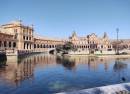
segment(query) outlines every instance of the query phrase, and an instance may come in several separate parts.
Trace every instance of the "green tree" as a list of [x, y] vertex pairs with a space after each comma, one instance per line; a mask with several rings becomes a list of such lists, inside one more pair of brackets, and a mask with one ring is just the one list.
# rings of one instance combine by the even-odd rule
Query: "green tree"
[[72, 42], [68, 42], [64, 44], [66, 45], [63, 46], [63, 49], [67, 51], [75, 49], [74, 48], [74, 46]]
[[61, 52], [64, 53], [68, 53], [70, 51], [76, 51], [77, 50], [74, 46], [72, 42], [67, 42], [63, 45], [58, 45], [56, 48], [57, 53]]
[[56, 48], [57, 53], [63, 52], [63, 45], [57, 45]]

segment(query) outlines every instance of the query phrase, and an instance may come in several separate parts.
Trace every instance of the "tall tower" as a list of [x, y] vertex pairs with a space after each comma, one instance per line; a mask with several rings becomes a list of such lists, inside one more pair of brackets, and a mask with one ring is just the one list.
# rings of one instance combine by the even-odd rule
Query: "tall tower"
[[77, 37], [77, 35], [75, 31], [73, 31], [72, 36], [73, 37]]
[[107, 34], [108, 33], [104, 32], [103, 38], [108, 38]]
[[31, 26], [27, 26], [23, 25], [21, 20], [17, 20], [19, 21], [14, 21], [8, 24], [5, 24], [1, 26], [6, 30], [4, 31], [9, 32], [15, 36], [13, 37], [17, 40], [16, 44], [17, 50], [29, 50], [33, 48], [33, 28]]

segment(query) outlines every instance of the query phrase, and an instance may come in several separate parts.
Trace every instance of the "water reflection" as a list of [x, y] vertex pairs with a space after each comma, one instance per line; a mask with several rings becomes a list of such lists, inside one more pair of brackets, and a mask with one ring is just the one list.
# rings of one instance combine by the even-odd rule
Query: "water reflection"
[[[90, 70], [95, 70], [95, 71], [97, 70], [99, 65], [102, 64], [104, 65], [104, 70], [106, 71], [108, 70], [110, 61], [114, 60], [115, 59], [105, 58], [89, 57], [83, 56], [85, 57], [59, 57], [58, 55], [58, 57], [51, 55], [47, 55], [39, 54], [41, 55], [36, 55], [28, 56], [23, 58], [19, 58], [17, 62], [9, 63], [9, 60], [7, 65], [6, 62], [8, 61], [1, 61], [0, 64], [0, 77], [1, 75], [4, 79], [13, 81], [13, 82], [17, 83], [25, 79], [29, 79], [31, 78], [32, 80], [34, 73], [34, 69], [36, 65], [42, 67], [44, 67], [50, 64], [52, 65], [53, 64], [60, 64], [64, 67], [69, 70], [75, 70], [76, 68], [76, 66], [80, 65], [78, 64], [83, 64], [87, 65], [86, 69], [87, 68]], [[114, 71], [119, 73], [125, 69], [127, 68], [127, 64], [122, 62], [123, 61], [127, 59], [122, 58], [124, 59], [116, 59], [113, 68]]]
[[83, 64], [87, 65], [86, 69], [87, 67], [91, 70], [97, 70], [98, 69], [98, 65], [101, 64], [105, 65], [104, 66], [104, 69], [107, 71], [109, 65], [108, 62], [110, 61], [109, 58], [104, 58], [90, 57], [83, 56], [81, 57], [57, 57], [57, 59], [56, 59], [58, 64], [61, 64], [65, 67], [69, 69], [75, 69], [77, 65], [82, 64]]
[[0, 62], [0, 68], [3, 68], [1, 69], [5, 68], [6, 64], [6, 61], [4, 60]]
[[126, 81], [125, 72], [124, 72], [127, 68], [127, 64], [123, 62], [118, 59], [117, 58], [113, 67], [114, 71], [117, 72], [119, 80], [123, 81], [124, 83]]
[[115, 72], [121, 71], [127, 68], [127, 64], [118, 60], [116, 60], [114, 65], [113, 68]]
[[[14, 60], [10, 61], [4, 60], [0, 62], [0, 77], [4, 79], [4, 80], [8, 80], [10, 82], [14, 84], [15, 83], [17, 85], [22, 81], [25, 79], [33, 79], [34, 71], [34, 69], [36, 65], [39, 66], [44, 66], [44, 67], [49, 64], [56, 64], [55, 56], [52, 56], [40, 54], [39, 55], [35, 55], [23, 57], [21, 59], [21, 57], [17, 60], [17, 57], [15, 58], [12, 59]], [[16, 59], [15, 61], [14, 59], [15, 59]]]
[[74, 69], [76, 65], [75, 66], [75, 61], [73, 60], [68, 60], [70, 59], [63, 57], [59, 57], [59, 55], [56, 59], [57, 64], [61, 64], [66, 68], [70, 70]]
[[[37, 87], [42, 88], [43, 88], [43, 86], [45, 91], [53, 93], [74, 88], [88, 88], [97, 86], [110, 84], [123, 82], [126, 81], [130, 81], [128, 72], [130, 71], [130, 65], [129, 63], [130, 59], [128, 58], [118, 58], [118, 59], [110, 57], [88, 57], [84, 56], [80, 57], [66, 57], [68, 56], [61, 57], [52, 55], [44, 54], [37, 54], [39, 55], [34, 55], [23, 57], [18, 58], [20, 59], [15, 59], [15, 56], [12, 61], [1, 60], [0, 65], [0, 82], [3, 82], [4, 86], [9, 84], [12, 86], [22, 86], [26, 85], [28, 86], [28, 84], [24, 83], [24, 81], [30, 81], [34, 82], [35, 80], [37, 85]], [[31, 86], [31, 88], [33, 87], [35, 91], [36, 86], [33, 82]], [[69, 72], [65, 71], [69, 69]], [[39, 89], [42, 91], [44, 89]], [[3, 86], [1, 85], [0, 85], [1, 88]], [[25, 84], [23, 85], [22, 82]]]

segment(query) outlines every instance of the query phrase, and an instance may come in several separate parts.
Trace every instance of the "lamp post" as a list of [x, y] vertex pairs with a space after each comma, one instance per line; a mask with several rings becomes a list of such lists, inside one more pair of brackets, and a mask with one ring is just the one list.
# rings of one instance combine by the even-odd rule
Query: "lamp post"
[[117, 35], [117, 44], [116, 49], [117, 47], [117, 53], [115, 54], [119, 55], [119, 44], [118, 46], [119, 42], [119, 35], [118, 37], [119, 32], [119, 28], [116, 29]]
[[90, 55], [90, 44], [89, 35], [87, 36], [88, 38], [88, 45], [89, 47], [88, 46], [89, 53]]

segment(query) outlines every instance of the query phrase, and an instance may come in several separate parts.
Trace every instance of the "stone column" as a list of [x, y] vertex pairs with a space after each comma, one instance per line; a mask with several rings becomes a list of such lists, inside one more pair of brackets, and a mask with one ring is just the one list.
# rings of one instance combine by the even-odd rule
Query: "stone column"
[[9, 47], [8, 41], [6, 41], [6, 49], [10, 48]]

